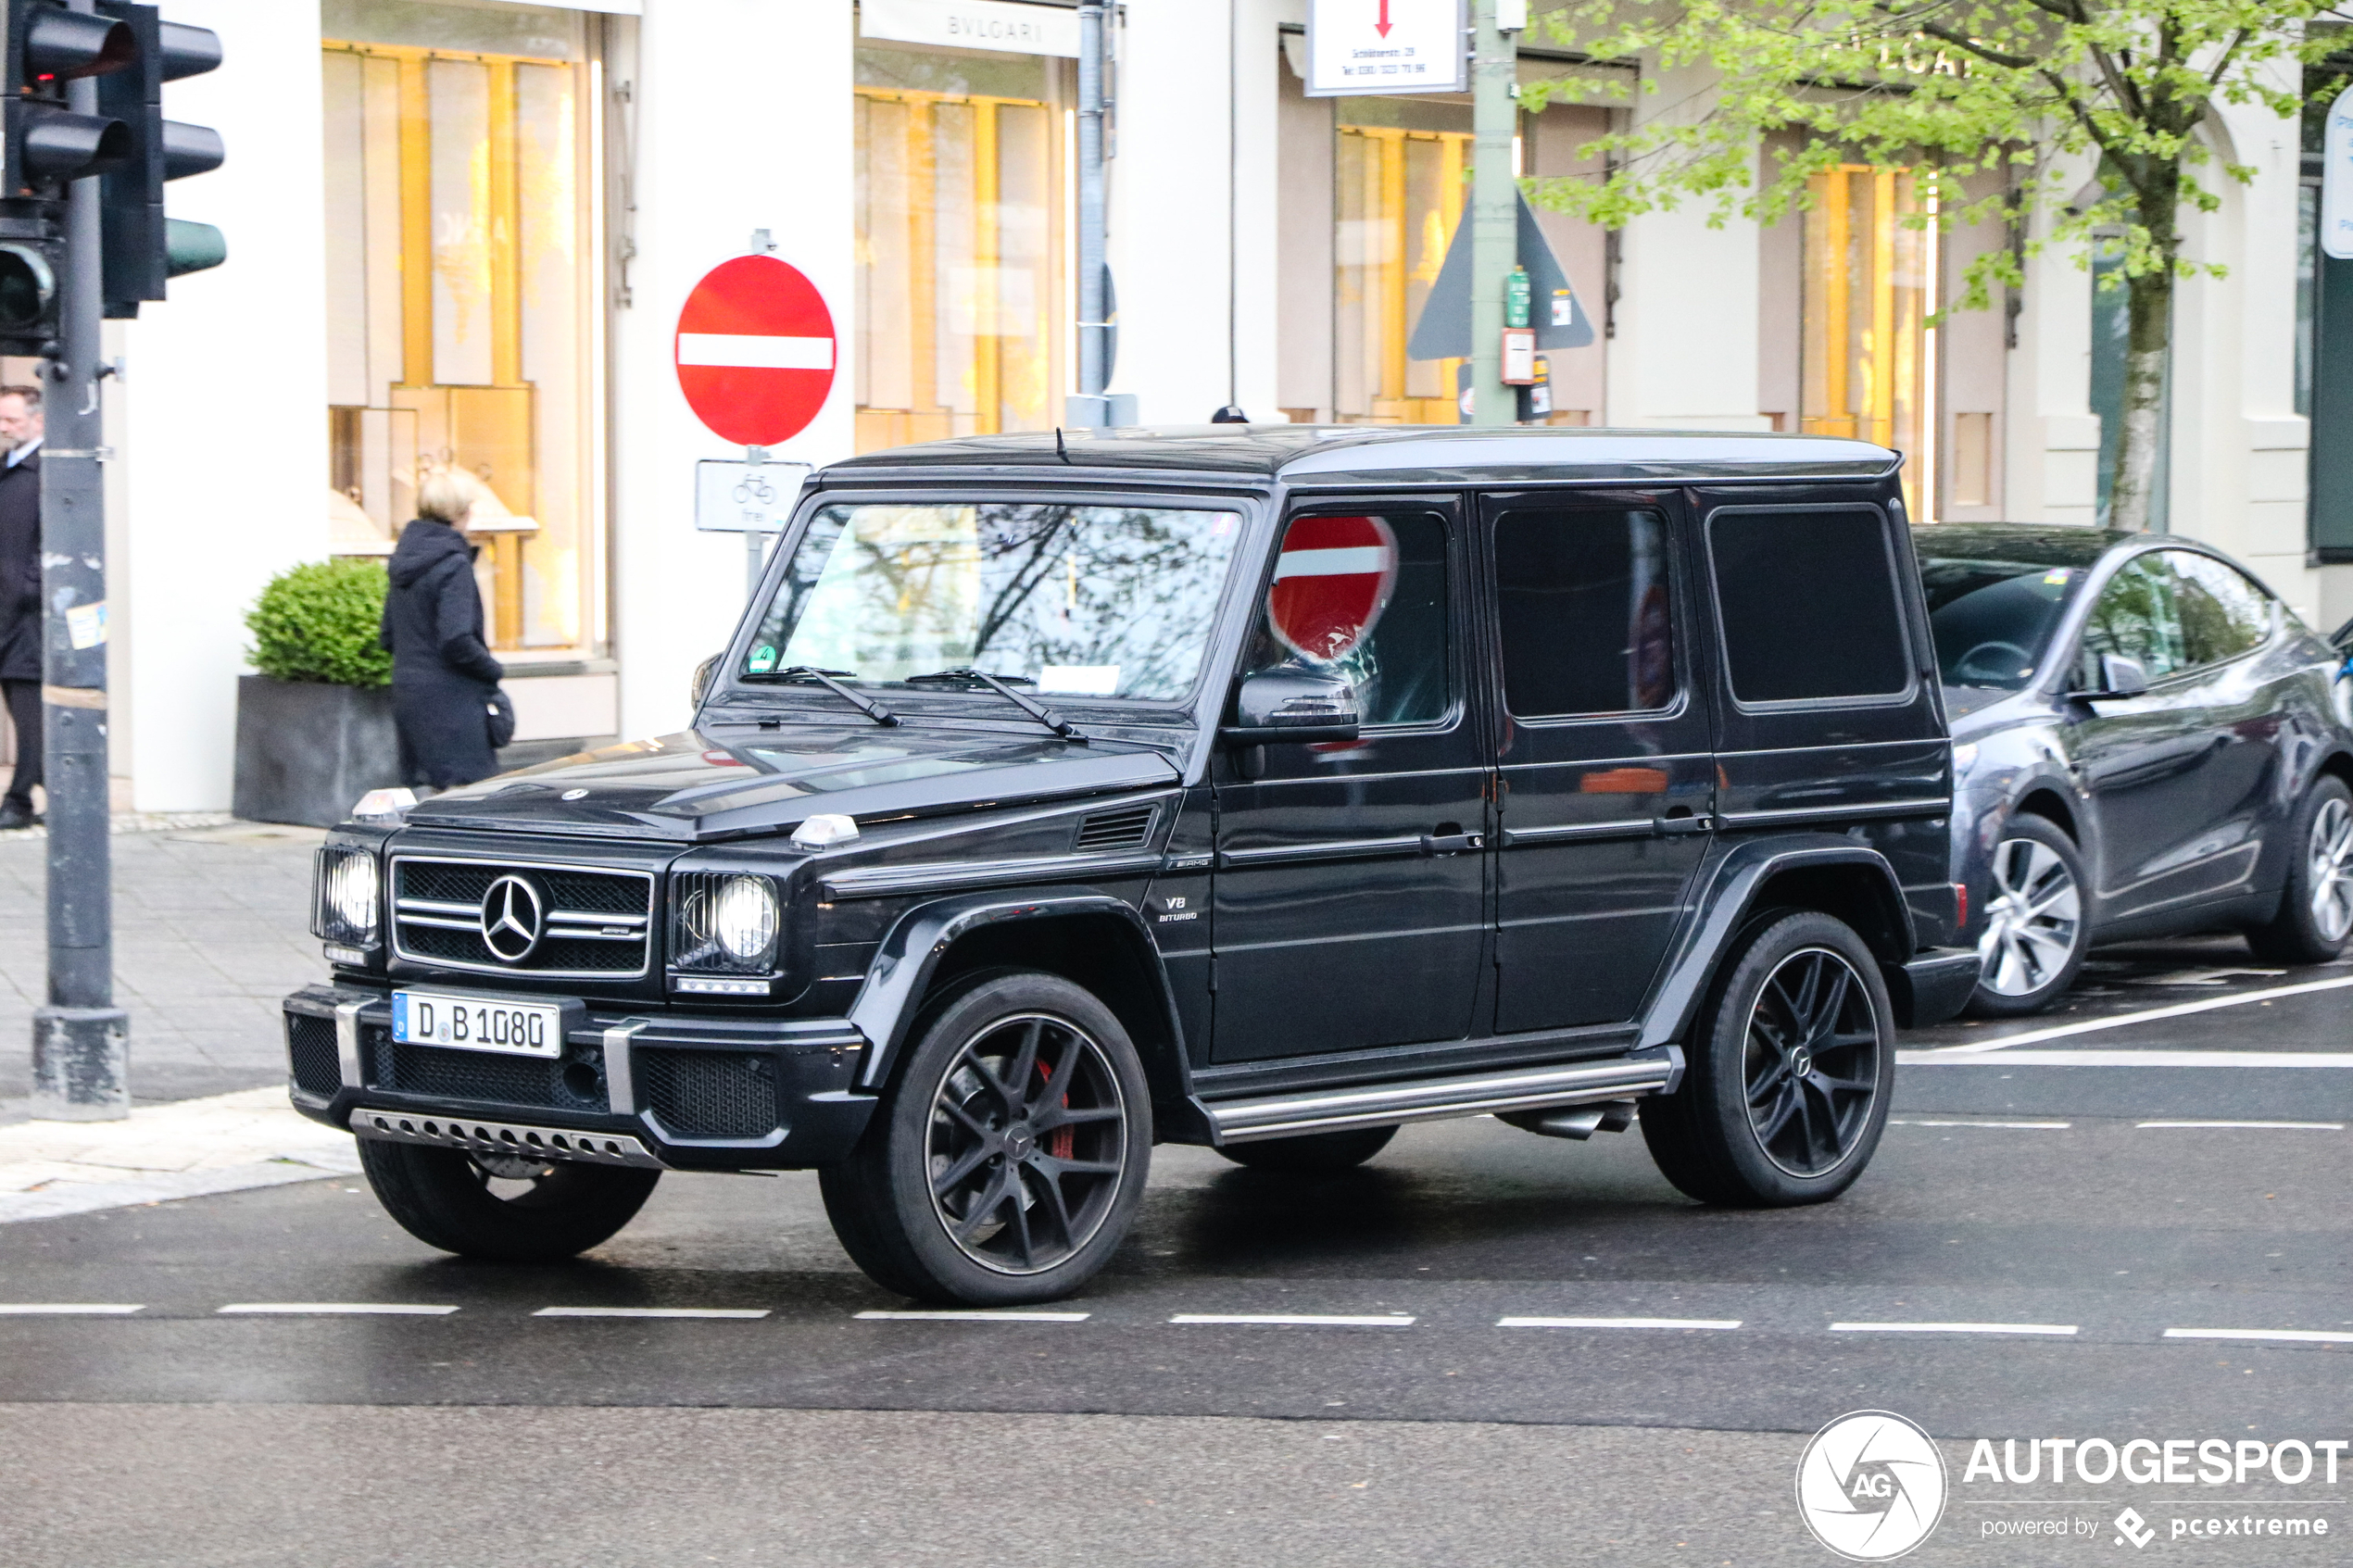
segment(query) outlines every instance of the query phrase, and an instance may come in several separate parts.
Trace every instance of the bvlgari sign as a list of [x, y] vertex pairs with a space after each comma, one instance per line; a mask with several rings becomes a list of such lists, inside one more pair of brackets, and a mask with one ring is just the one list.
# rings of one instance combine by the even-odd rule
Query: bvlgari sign
[[899, 42], [1072, 57], [1079, 54], [1079, 24], [1076, 10], [1065, 6], [1015, 3], [1012, 0], [861, 0], [861, 36]]

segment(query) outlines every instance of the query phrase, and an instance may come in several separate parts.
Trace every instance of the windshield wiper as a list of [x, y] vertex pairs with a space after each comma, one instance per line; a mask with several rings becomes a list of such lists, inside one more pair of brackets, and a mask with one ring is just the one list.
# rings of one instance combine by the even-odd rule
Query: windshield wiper
[[904, 677], [902, 684], [947, 682], [973, 682], [986, 685], [1021, 708], [1026, 713], [1066, 740], [1085, 744], [1090, 737], [1050, 709], [1035, 703], [1015, 689], [1013, 684], [1036, 684], [1034, 679], [1022, 675], [1000, 676], [965, 666], [931, 673]]
[[880, 726], [898, 726], [902, 721], [889, 709], [841, 684], [835, 676], [855, 678], [856, 671], [824, 670], [808, 666], [795, 666], [769, 672], [748, 673], [738, 678], [745, 683], [780, 684], [818, 684], [852, 704]]

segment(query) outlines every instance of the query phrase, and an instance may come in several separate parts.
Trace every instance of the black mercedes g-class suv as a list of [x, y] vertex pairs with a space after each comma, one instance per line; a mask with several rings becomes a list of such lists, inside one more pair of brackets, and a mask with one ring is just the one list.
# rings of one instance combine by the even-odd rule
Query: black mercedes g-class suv
[[1226, 426], [974, 438], [874, 454], [816, 472], [730, 646], [698, 675], [693, 727], [373, 811], [332, 833], [318, 859], [316, 925], [333, 975], [284, 1003], [295, 1104], [356, 1135], [374, 1192], [425, 1243], [464, 1255], [547, 1260], [598, 1245], [629, 1221], [663, 1171], [815, 1170], [842, 1244], [881, 1285], [917, 1298], [1007, 1304], [1065, 1295], [1102, 1267], [1132, 1221], [1155, 1141], [1204, 1144], [1248, 1166], [1328, 1171], [1368, 1159], [1403, 1122], [1488, 1113], [1526, 1131], [1577, 1139], [1633, 1123], [1673, 1183], [1707, 1203], [1782, 1206], [1835, 1197], [1871, 1158], [1890, 1106], [1894, 1028], [1956, 1011], [1977, 979], [1947, 870], [1950, 747], [1893, 451], [1843, 439], [1659, 433]]

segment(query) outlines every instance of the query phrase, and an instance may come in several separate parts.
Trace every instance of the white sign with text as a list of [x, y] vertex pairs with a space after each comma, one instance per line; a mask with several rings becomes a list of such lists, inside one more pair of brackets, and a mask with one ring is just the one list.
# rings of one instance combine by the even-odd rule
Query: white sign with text
[[1068, 7], [1016, 3], [1013, 0], [862, 0], [860, 35], [897, 42], [1071, 57], [1079, 55], [1080, 28], [1076, 11]]
[[2353, 259], [2353, 88], [2347, 88], [2336, 97], [2328, 109], [2324, 132], [2324, 156], [2320, 239], [2323, 254], [2334, 259]]
[[1467, 90], [1466, 0], [1310, 0], [1307, 38], [1308, 69], [1305, 94], [1311, 96], [1368, 95], [1424, 92], [1463, 92]]
[[755, 467], [743, 461], [705, 459], [697, 462], [696, 528], [704, 532], [780, 533], [797, 500], [812, 465], [799, 462], [766, 461]]

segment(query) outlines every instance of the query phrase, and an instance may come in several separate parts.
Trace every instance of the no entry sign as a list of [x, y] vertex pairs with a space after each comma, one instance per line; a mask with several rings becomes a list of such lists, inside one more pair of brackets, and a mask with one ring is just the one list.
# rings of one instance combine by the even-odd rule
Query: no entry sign
[[1291, 649], [1314, 659], [1328, 661], [1343, 657], [1371, 631], [1388, 603], [1397, 573], [1398, 549], [1393, 533], [1382, 519], [1366, 516], [1302, 517], [1291, 525], [1277, 560], [1269, 597], [1269, 621], [1276, 635]]
[[716, 434], [732, 445], [767, 446], [783, 443], [807, 427], [821, 409], [834, 383], [837, 351], [833, 317], [814, 284], [799, 270], [772, 256], [738, 256], [710, 270], [691, 292], [682, 309], [676, 329], [675, 359], [681, 389], [697, 416]]

